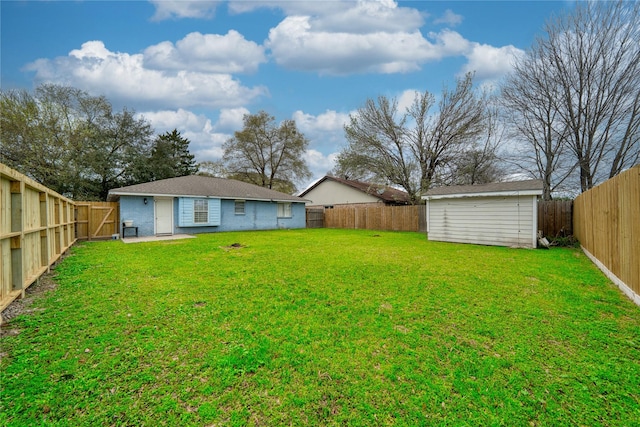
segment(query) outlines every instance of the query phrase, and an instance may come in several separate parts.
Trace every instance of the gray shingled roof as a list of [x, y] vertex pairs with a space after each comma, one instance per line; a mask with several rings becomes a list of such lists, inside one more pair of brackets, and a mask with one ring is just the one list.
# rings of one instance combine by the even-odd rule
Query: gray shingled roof
[[331, 180], [353, 188], [375, 197], [383, 201], [391, 203], [409, 203], [410, 197], [408, 193], [388, 186], [352, 180], [349, 180], [327, 175], [308, 188], [303, 191], [300, 195], [303, 196], [323, 182], [327, 180]]
[[230, 179], [192, 175], [172, 178], [118, 188], [110, 190], [108, 200], [113, 200], [123, 195], [176, 196], [217, 197], [229, 199], [262, 200], [305, 202], [305, 199], [255, 185]]
[[434, 196], [447, 195], [464, 194], [487, 193], [507, 192], [528, 191], [539, 191], [542, 195], [543, 185], [542, 180], [525, 180], [523, 181], [501, 182], [488, 184], [472, 185], [445, 186], [441, 187], [433, 188], [427, 191], [423, 196]]

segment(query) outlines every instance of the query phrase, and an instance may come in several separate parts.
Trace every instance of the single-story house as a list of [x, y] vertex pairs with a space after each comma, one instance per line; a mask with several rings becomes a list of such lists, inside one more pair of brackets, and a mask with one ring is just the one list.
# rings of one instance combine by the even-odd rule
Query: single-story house
[[113, 189], [109, 191], [108, 201], [120, 201], [120, 217], [123, 222], [132, 221], [140, 236], [204, 233], [226, 231], [305, 228], [305, 199], [236, 180], [192, 175], [161, 180]]
[[479, 185], [450, 186], [431, 189], [421, 197], [426, 201], [426, 212], [428, 239], [438, 241], [535, 248], [537, 244], [537, 200], [542, 194], [543, 186], [541, 180], [525, 180], [527, 181], [504, 182]]
[[330, 208], [336, 205], [366, 204], [387, 205], [405, 205], [410, 203], [410, 196], [406, 192], [387, 186], [353, 180], [349, 180], [331, 176], [325, 176], [300, 193], [300, 197], [310, 200], [309, 206]]

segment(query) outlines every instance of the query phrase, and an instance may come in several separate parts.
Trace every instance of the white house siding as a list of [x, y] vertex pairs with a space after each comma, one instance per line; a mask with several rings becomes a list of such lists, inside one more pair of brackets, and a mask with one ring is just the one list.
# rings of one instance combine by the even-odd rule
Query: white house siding
[[304, 198], [310, 200], [309, 206], [319, 206], [343, 204], [374, 203], [381, 202], [379, 198], [373, 196], [356, 189], [334, 181], [327, 180], [322, 182], [304, 195]]
[[536, 207], [536, 196], [519, 196], [468, 197], [433, 199], [427, 201], [428, 239], [438, 241], [480, 244], [487, 245], [528, 247], [536, 247], [537, 212]]

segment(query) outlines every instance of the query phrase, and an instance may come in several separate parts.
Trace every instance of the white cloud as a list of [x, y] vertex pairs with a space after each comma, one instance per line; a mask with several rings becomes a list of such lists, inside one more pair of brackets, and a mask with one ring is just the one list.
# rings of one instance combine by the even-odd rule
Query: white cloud
[[[349, 120], [349, 114], [328, 110], [316, 116], [299, 110], [293, 113], [292, 117], [300, 131], [306, 136], [309, 141], [309, 147], [304, 157], [307, 162], [312, 173], [312, 180], [315, 180], [323, 176], [335, 166], [337, 156], [342, 147], [346, 145], [344, 133], [344, 126]], [[305, 183], [304, 187], [310, 183]]]
[[223, 130], [231, 132], [234, 132], [243, 128], [244, 124], [243, 120], [245, 115], [249, 115], [250, 111], [243, 107], [238, 108], [228, 109], [222, 109], [216, 126], [216, 130]]
[[470, 50], [472, 43], [457, 32], [446, 29], [437, 33], [433, 32], [429, 33], [429, 37], [435, 40], [438, 52], [439, 59], [443, 57], [452, 56], [458, 56], [466, 54]]
[[200, 0], [191, 1], [187, 0], [149, 0], [156, 8], [155, 14], [153, 15], [152, 20], [157, 21], [173, 18], [196, 18], [205, 19], [212, 18], [218, 5], [222, 1]]
[[320, 1], [316, 0], [308, 1], [272, 0], [246, 1], [248, 0], [230, 0], [228, 3], [229, 12], [237, 14], [251, 12], [261, 8], [278, 9], [282, 10], [286, 15], [321, 15], [338, 13], [347, 10], [353, 6], [353, 0], [343, 1], [338, 0], [332, 1]]
[[294, 16], [285, 18], [278, 26], [270, 30], [266, 45], [270, 48], [275, 61], [286, 68], [315, 71], [325, 74], [341, 74], [371, 72], [386, 73], [405, 72], [418, 70], [421, 62], [437, 57], [430, 42], [425, 39], [419, 31], [390, 33], [381, 31], [367, 34], [340, 32], [314, 31], [310, 17]]
[[512, 67], [512, 62], [514, 58], [525, 53], [521, 50], [511, 45], [500, 47], [495, 47], [485, 44], [473, 43], [471, 49], [466, 55], [468, 61], [462, 68], [461, 73], [471, 72], [475, 72], [475, 77], [482, 80], [487, 79], [497, 79], [510, 71]]
[[451, 26], [455, 26], [460, 24], [463, 20], [463, 16], [456, 14], [451, 10], [447, 9], [441, 17], [434, 20], [434, 24], [446, 24]]
[[383, 1], [359, 1], [352, 7], [340, 12], [322, 15], [313, 20], [314, 31], [339, 32], [345, 32], [353, 34], [369, 34], [378, 32], [399, 33], [417, 31], [424, 23], [423, 17], [417, 9], [398, 7], [394, 1], [385, 0]]
[[292, 118], [295, 121], [298, 128], [306, 137], [310, 142], [310, 147], [326, 153], [327, 152], [337, 151], [346, 144], [344, 132], [344, 125], [348, 123], [349, 119], [349, 114], [328, 110], [323, 113], [316, 116], [299, 110], [293, 113]]
[[304, 133], [308, 132], [312, 133], [319, 132], [343, 132], [343, 126], [349, 122], [349, 115], [344, 113], [339, 113], [333, 110], [329, 110], [317, 116], [305, 113], [299, 110], [293, 113], [293, 118], [300, 130]]
[[139, 113], [139, 115], [150, 121], [157, 133], [162, 133], [176, 129], [180, 131], [193, 130], [213, 129], [210, 119], [203, 115], [198, 115], [190, 111], [182, 109], [176, 110], [164, 110]]
[[309, 184], [317, 180], [325, 175], [335, 167], [338, 153], [336, 152], [326, 155], [319, 151], [314, 149], [308, 149], [304, 155], [304, 159], [307, 163], [312, 174], [312, 178], [307, 182], [302, 185], [300, 189], [303, 190], [309, 186]]
[[63, 84], [69, 84], [92, 93], [106, 94], [111, 100], [130, 101], [140, 105], [153, 106], [157, 108], [181, 108], [199, 106], [218, 108], [244, 106], [259, 97], [267, 94], [267, 88], [258, 86], [251, 88], [243, 86], [229, 74], [200, 72], [187, 69], [175, 70], [150, 69], [145, 67], [143, 55], [109, 51], [101, 41], [90, 41], [83, 44], [80, 49], [72, 50], [68, 56], [51, 59], [40, 59], [28, 65], [27, 69], [36, 73], [35, 80]]
[[[242, 129], [244, 115], [250, 113], [246, 108], [221, 109], [218, 119], [214, 123], [208, 116], [183, 109], [173, 110], [150, 111], [138, 114], [151, 123], [158, 135], [176, 129], [186, 138], [190, 141], [190, 152], [194, 154], [197, 162], [219, 160], [223, 153], [223, 143], [233, 136], [233, 132]], [[310, 140], [310, 148], [305, 152], [304, 156], [315, 180], [323, 176], [334, 167], [340, 146], [344, 141], [342, 126], [348, 118], [348, 114], [338, 113], [334, 111], [328, 111], [315, 117], [298, 110], [292, 115], [298, 127]], [[328, 150], [331, 154], [322, 154]]]
[[[179, 69], [187, 63], [190, 71], [223, 72], [254, 72], [265, 59], [264, 49], [268, 48], [274, 61], [285, 68], [331, 75], [345, 75], [357, 73], [406, 73], [420, 70], [425, 63], [449, 57], [466, 56], [467, 62], [460, 72], [475, 71], [478, 79], [495, 79], [510, 69], [511, 58], [522, 51], [512, 46], [495, 47], [467, 40], [460, 34], [449, 29], [429, 33], [427, 38], [420, 32], [427, 14], [411, 7], [401, 7], [394, 0], [317, 1], [265, 0], [261, 1], [231, 0], [228, 4], [230, 13], [248, 13], [260, 8], [281, 9], [286, 16], [278, 25], [271, 29], [263, 47], [247, 40], [233, 29], [225, 36], [192, 33], [174, 45], [168, 41], [148, 48], [145, 52], [146, 65], [161, 69]], [[218, 2], [208, 1], [153, 1], [157, 8], [156, 15], [182, 17], [206, 17], [212, 14]], [[452, 26], [459, 25], [464, 18], [448, 8], [434, 23]]]
[[[270, 31], [265, 46], [269, 48], [276, 63], [286, 68], [335, 75], [343, 75], [355, 73], [402, 73], [420, 70], [425, 62], [440, 60], [447, 57], [466, 56], [470, 66], [477, 71], [478, 76], [493, 76], [504, 71], [504, 63], [515, 49], [511, 46], [499, 48], [470, 41], [457, 32], [449, 29], [429, 33], [426, 39], [419, 29], [423, 24], [423, 16], [415, 9], [397, 7], [396, 3], [391, 1], [375, 2], [351, 2], [351, 7], [336, 13], [297, 15], [288, 16]], [[446, 19], [449, 24], [459, 22], [462, 18], [449, 10], [441, 20]], [[484, 63], [482, 55], [492, 54]]]
[[224, 73], [255, 72], [260, 64], [266, 62], [264, 48], [251, 41], [247, 41], [238, 31], [230, 30], [226, 35], [206, 34], [195, 32], [189, 34], [174, 44], [168, 41], [163, 42], [146, 48], [144, 52], [144, 66], [154, 69], [171, 69], [175, 70], [186, 69], [194, 71], [213, 73]]
[[[197, 162], [212, 160], [218, 160], [223, 154], [222, 144], [233, 136], [233, 132], [242, 128], [242, 116], [249, 111], [243, 108], [235, 109], [222, 109], [217, 122], [213, 123], [207, 116], [182, 109], [145, 112], [140, 114], [151, 123], [158, 135], [176, 129], [191, 142], [189, 149], [195, 156]], [[240, 121], [236, 120], [239, 115]]]
[[314, 149], [310, 149], [305, 152], [305, 159], [309, 165], [312, 170], [321, 170], [322, 175], [325, 175], [327, 171], [331, 170], [335, 165], [338, 153], [333, 153], [326, 155]]
[[495, 47], [490, 45], [469, 41], [456, 32], [451, 30], [446, 29], [437, 33], [432, 32], [428, 35], [435, 40], [442, 56], [463, 56], [467, 58], [467, 63], [463, 65], [459, 74], [461, 75], [467, 72], [475, 72], [475, 77], [479, 80], [494, 80], [499, 78], [510, 71], [512, 62], [515, 57], [525, 52], [511, 45], [500, 47]]

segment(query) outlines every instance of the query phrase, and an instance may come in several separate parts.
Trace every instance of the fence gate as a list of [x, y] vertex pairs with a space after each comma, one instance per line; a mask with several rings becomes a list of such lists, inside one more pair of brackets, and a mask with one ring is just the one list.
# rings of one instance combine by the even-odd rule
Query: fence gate
[[109, 239], [114, 234], [119, 233], [119, 202], [77, 202], [75, 206], [76, 224], [76, 238], [80, 240]]
[[306, 208], [306, 228], [324, 228], [324, 208]]

